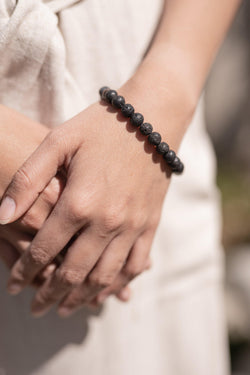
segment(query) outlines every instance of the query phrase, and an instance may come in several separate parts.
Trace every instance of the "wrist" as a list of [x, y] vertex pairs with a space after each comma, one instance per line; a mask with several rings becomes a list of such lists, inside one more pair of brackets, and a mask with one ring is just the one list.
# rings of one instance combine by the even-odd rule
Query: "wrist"
[[[130, 102], [135, 108], [137, 112], [143, 113], [146, 122], [150, 122], [156, 130], [160, 131], [164, 138], [169, 141], [172, 147], [178, 148], [182, 138], [192, 118], [199, 99], [199, 95], [188, 73], [188, 68], [178, 68], [178, 64], [171, 63], [171, 59], [166, 65], [166, 57], [159, 57], [154, 59], [151, 55], [150, 59], [145, 59], [132, 77], [118, 90], [120, 94], [126, 97], [127, 102]], [[179, 65], [184, 65], [183, 62]]]

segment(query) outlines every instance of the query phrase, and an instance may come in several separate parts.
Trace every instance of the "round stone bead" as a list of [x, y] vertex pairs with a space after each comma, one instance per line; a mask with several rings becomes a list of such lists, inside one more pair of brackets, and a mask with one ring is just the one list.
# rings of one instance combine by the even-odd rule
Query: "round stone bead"
[[134, 108], [133, 107], [131, 104], [125, 104], [125, 105], [121, 107], [121, 113], [126, 117], [131, 117], [134, 112]]
[[175, 152], [173, 150], [169, 150], [168, 152], [163, 155], [163, 157], [166, 161], [167, 163], [171, 165], [174, 160], [176, 156]]
[[169, 151], [169, 147], [167, 143], [165, 142], [161, 142], [156, 148], [156, 149], [158, 153], [163, 155], [164, 154]]
[[143, 115], [139, 113], [133, 113], [130, 120], [132, 125], [136, 126], [137, 127], [138, 127], [143, 123], [144, 119]]
[[116, 108], [120, 109], [121, 107], [125, 105], [125, 100], [123, 96], [119, 95], [118, 95], [112, 99], [112, 105]]
[[178, 156], [175, 156], [175, 157], [172, 163], [171, 162], [171, 166], [174, 170], [175, 169], [179, 166], [180, 160]]
[[173, 169], [173, 173], [174, 172], [177, 174], [181, 174], [183, 172], [184, 168], [184, 164], [180, 161], [180, 162], [177, 167]]
[[149, 143], [154, 145], [157, 146], [160, 144], [161, 140], [161, 135], [157, 132], [151, 132], [153, 133], [149, 134], [148, 139]]
[[152, 133], [153, 129], [152, 125], [149, 123], [143, 123], [140, 127], [140, 132], [144, 135], [148, 135]]
[[105, 87], [100, 88], [99, 93], [102, 99], [103, 94], [105, 90], [109, 90], [111, 89], [107, 86], [103, 86]]
[[105, 89], [102, 94], [102, 98], [103, 100], [107, 100], [106, 96], [108, 92], [110, 89], [108, 88], [109, 89]]
[[108, 91], [105, 96], [106, 96], [106, 99], [110, 104], [113, 98], [114, 99], [116, 96], [117, 98], [117, 92], [114, 90], [108, 90]]

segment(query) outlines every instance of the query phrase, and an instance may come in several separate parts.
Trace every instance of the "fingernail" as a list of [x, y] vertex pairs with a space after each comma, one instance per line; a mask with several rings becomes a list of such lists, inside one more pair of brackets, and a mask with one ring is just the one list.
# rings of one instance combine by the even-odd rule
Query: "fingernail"
[[8, 223], [13, 216], [15, 212], [16, 206], [15, 201], [11, 198], [7, 196], [2, 200], [0, 207], [0, 224], [2, 224], [3, 225]]
[[10, 283], [7, 288], [8, 292], [13, 295], [15, 295], [19, 293], [20, 291], [21, 293], [22, 287], [20, 284], [13, 282], [14, 283]]

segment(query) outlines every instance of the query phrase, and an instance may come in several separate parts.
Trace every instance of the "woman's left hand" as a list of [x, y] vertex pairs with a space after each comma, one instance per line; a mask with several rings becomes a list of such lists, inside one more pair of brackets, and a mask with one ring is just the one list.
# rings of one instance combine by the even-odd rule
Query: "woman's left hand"
[[[33, 313], [43, 314], [56, 302], [64, 298], [59, 308], [63, 315], [63, 308], [68, 306], [71, 289], [83, 285], [84, 290], [80, 302], [90, 301], [101, 291], [112, 286], [121, 270], [119, 286], [124, 285], [145, 269], [154, 235], [159, 222], [163, 202], [169, 183], [169, 172], [164, 161], [133, 126], [121, 116], [102, 103], [95, 103], [77, 116], [51, 132], [37, 149], [16, 173], [4, 196], [7, 200], [1, 203], [0, 217], [5, 207], [10, 209], [4, 212], [5, 216], [10, 216], [8, 222], [16, 220], [30, 207], [61, 167], [65, 168], [67, 172], [66, 186], [52, 212], [34, 239], [29, 249], [17, 262], [13, 268], [9, 284], [9, 291], [14, 294], [20, 292], [38, 273], [44, 267], [53, 260], [75, 235], [79, 236], [70, 246], [62, 264], [38, 291], [33, 302]], [[122, 94], [134, 103], [136, 97], [124, 90]], [[150, 121], [150, 114], [148, 109], [146, 119]], [[148, 108], [148, 104], [144, 103], [142, 107]]]

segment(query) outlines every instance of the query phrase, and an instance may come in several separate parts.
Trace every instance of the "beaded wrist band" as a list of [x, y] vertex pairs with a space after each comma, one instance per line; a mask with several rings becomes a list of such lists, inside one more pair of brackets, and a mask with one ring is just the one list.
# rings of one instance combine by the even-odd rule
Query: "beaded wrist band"
[[184, 166], [180, 159], [176, 155], [174, 151], [170, 149], [167, 143], [161, 141], [161, 135], [157, 132], [153, 132], [153, 126], [149, 123], [144, 123], [144, 116], [140, 113], [136, 113], [132, 105], [130, 104], [126, 104], [124, 97], [119, 95], [116, 91], [109, 88], [110, 87], [105, 86], [100, 89], [99, 93], [102, 99], [111, 104], [117, 109], [120, 109], [124, 117], [129, 118], [132, 125], [139, 128], [142, 134], [148, 137], [149, 143], [153, 145], [158, 153], [162, 155], [167, 164], [171, 167], [172, 171], [177, 174], [181, 174], [184, 170]]

